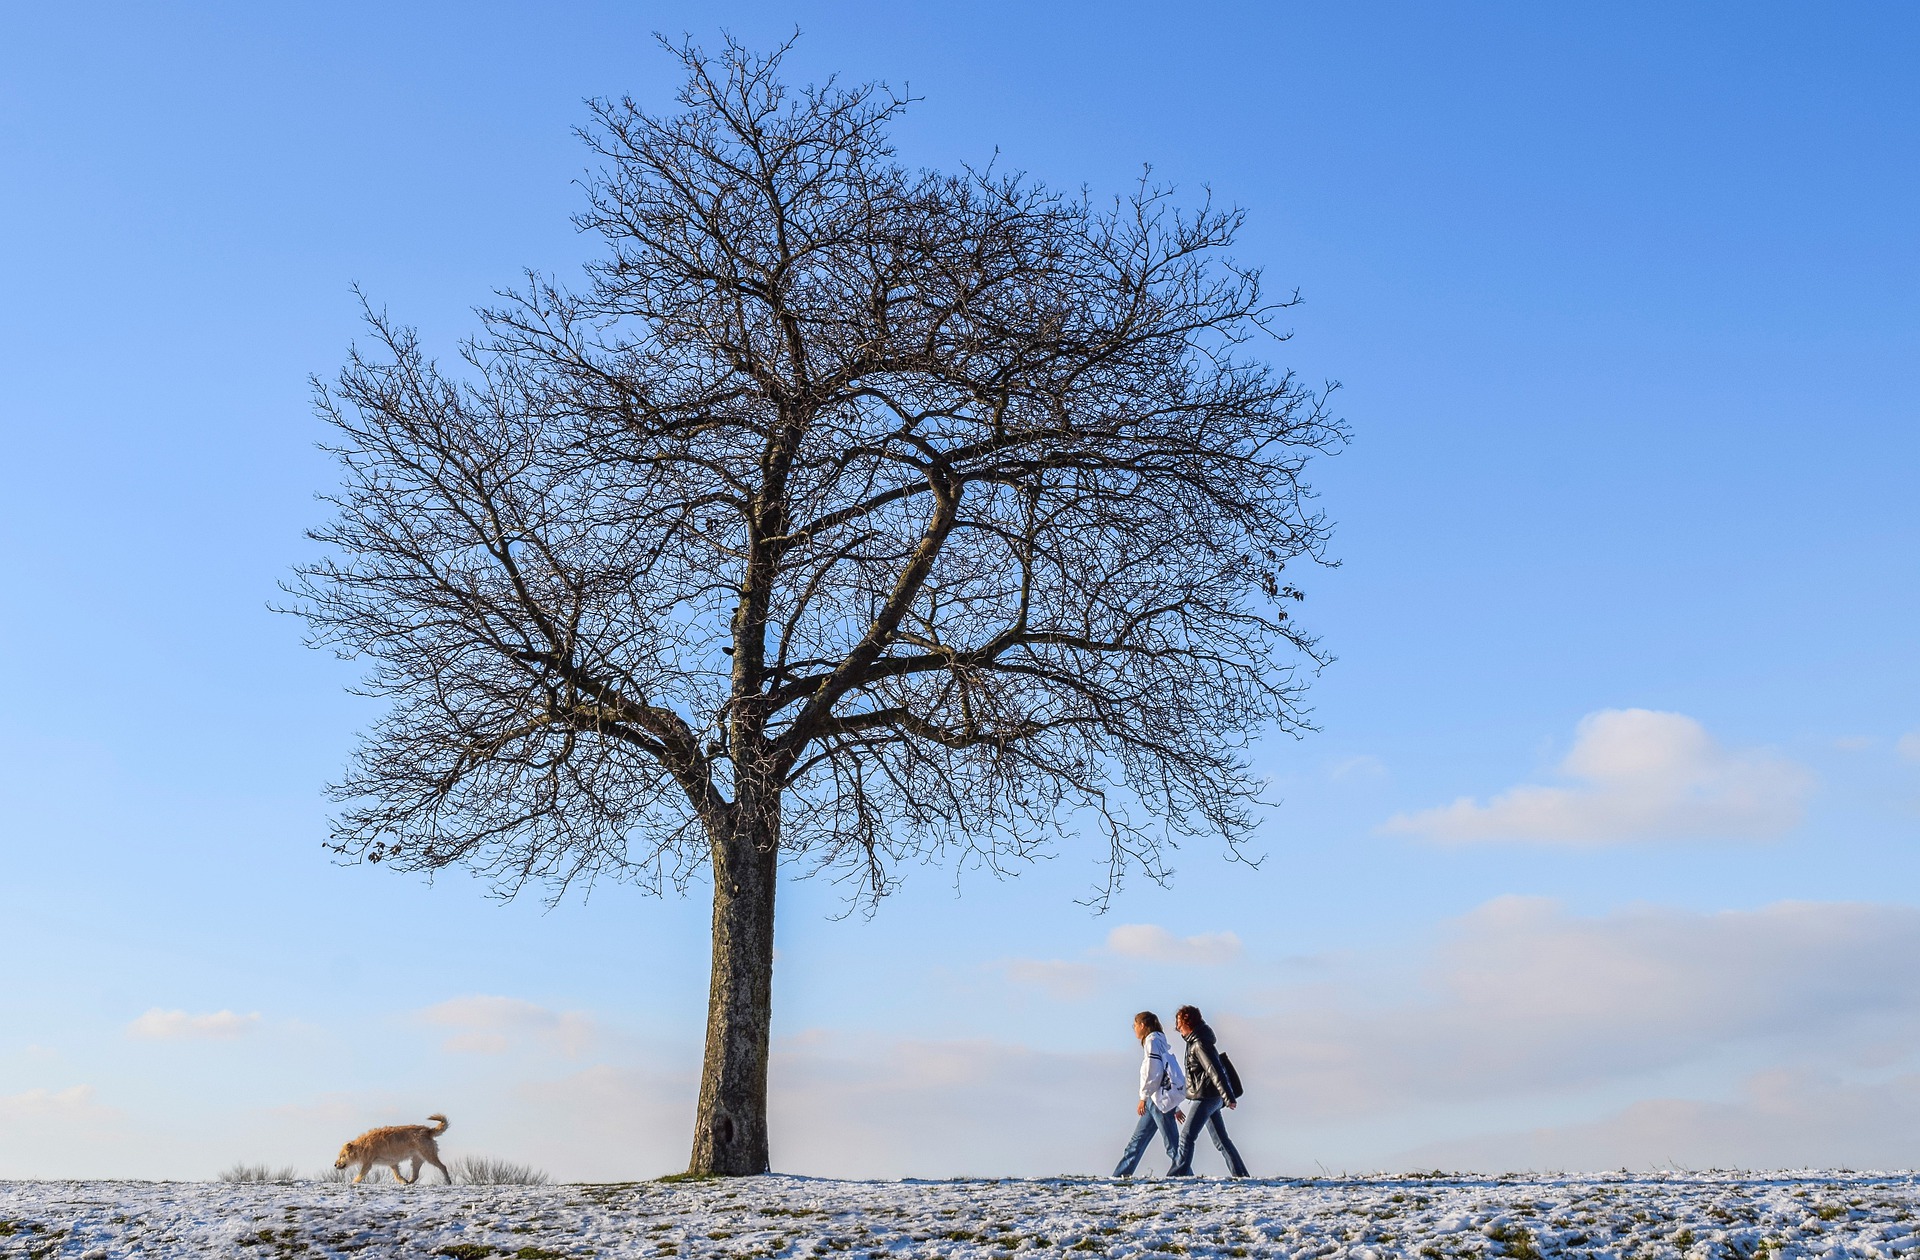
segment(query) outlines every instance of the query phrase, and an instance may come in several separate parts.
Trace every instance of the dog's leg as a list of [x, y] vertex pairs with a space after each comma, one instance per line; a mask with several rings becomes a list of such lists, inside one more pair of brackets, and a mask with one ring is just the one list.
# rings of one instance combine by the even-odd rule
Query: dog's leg
[[453, 1178], [448, 1170], [438, 1157], [437, 1151], [428, 1155], [428, 1159], [442, 1174], [447, 1184], [453, 1184]]
[[351, 1184], [360, 1184], [373, 1166], [369, 1163], [362, 1163], [352, 1180]]

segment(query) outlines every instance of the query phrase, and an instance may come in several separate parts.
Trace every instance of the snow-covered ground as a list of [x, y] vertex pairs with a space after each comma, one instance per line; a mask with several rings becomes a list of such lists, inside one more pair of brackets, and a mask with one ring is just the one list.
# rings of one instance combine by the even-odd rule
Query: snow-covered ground
[[909, 1257], [1076, 1256], [1279, 1257], [1288, 1260], [1454, 1260], [1564, 1256], [1595, 1260], [1792, 1260], [1796, 1257], [1893, 1257], [1919, 1248], [1920, 1174], [1748, 1173], [1497, 1178], [1388, 1176], [1276, 1181], [1055, 1180], [848, 1182], [778, 1176], [728, 1181], [527, 1187], [283, 1185], [111, 1182], [0, 1182], [0, 1257], [125, 1257], [516, 1257]]

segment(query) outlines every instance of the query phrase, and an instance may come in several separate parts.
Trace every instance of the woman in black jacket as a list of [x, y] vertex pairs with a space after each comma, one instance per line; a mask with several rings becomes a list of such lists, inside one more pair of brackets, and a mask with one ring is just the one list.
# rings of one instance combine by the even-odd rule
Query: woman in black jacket
[[1176, 1012], [1175, 1029], [1186, 1041], [1187, 1096], [1190, 1101], [1189, 1113], [1181, 1131], [1175, 1162], [1167, 1176], [1191, 1176], [1194, 1148], [1200, 1129], [1205, 1126], [1234, 1177], [1247, 1177], [1249, 1172], [1227, 1133], [1222, 1112], [1237, 1106], [1237, 1098], [1215, 1047], [1215, 1035], [1194, 1005], [1183, 1005]]

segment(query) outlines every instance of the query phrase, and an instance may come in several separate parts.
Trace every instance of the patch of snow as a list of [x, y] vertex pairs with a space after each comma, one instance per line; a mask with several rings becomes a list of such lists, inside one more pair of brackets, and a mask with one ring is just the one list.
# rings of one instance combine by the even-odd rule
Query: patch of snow
[[856, 1260], [1086, 1260], [1092, 1256], [1166, 1260], [1543, 1260], [1813, 1260], [1893, 1260], [1919, 1248], [1920, 1176], [1807, 1172], [1504, 1177], [1384, 1176], [1262, 1181], [1081, 1179], [856, 1182], [777, 1176], [730, 1180], [510, 1187], [102, 1182], [0, 1182], [0, 1257], [247, 1257], [252, 1260], [447, 1256], [462, 1260], [558, 1260], [562, 1257]]

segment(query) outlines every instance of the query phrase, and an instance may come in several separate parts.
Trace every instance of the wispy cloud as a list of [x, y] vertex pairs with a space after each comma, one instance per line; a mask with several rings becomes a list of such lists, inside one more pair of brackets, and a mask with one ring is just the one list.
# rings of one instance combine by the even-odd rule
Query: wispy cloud
[[1899, 756], [1904, 760], [1915, 763], [1920, 763], [1920, 730], [1903, 734], [1896, 744], [1896, 750]]
[[1102, 977], [1100, 969], [1089, 963], [1060, 960], [1011, 959], [1000, 965], [1009, 983], [1041, 989], [1057, 1000], [1068, 1001], [1081, 999], [1091, 995], [1097, 988]]
[[1389, 1158], [1387, 1167], [1440, 1167], [1463, 1170], [1640, 1168], [1671, 1163], [1693, 1168], [1904, 1167], [1912, 1162], [1913, 1132], [1920, 1123], [1920, 1075], [1908, 1073], [1887, 1081], [1847, 1082], [1804, 1071], [1773, 1069], [1749, 1075], [1731, 1100], [1644, 1099], [1598, 1120], [1433, 1142]]
[[1813, 776], [1802, 766], [1764, 750], [1724, 750], [1695, 719], [1676, 713], [1629, 709], [1595, 712], [1580, 722], [1573, 747], [1558, 769], [1571, 786], [1522, 785], [1483, 804], [1464, 796], [1447, 806], [1393, 816], [1382, 829], [1456, 843], [1506, 841], [1585, 846], [1659, 840], [1714, 839], [1762, 839], [1779, 835], [1800, 823]]
[[1109, 934], [1105, 947], [1111, 952], [1126, 957], [1160, 963], [1199, 965], [1217, 965], [1233, 961], [1241, 954], [1241, 940], [1231, 931], [1200, 934], [1181, 938], [1162, 926], [1151, 924], [1130, 924], [1115, 927]]
[[[1717, 913], [1647, 905], [1588, 915], [1543, 898], [1500, 897], [1449, 923], [1431, 937], [1327, 956], [1300, 983], [1285, 983], [1264, 966], [1200, 977], [1197, 994], [1252, 1092], [1229, 1126], [1256, 1173], [1310, 1170], [1315, 1159], [1366, 1167], [1620, 1167], [1671, 1158], [1701, 1166], [1901, 1165], [1920, 1105], [1920, 975], [1891, 961], [1920, 953], [1920, 906], [1794, 902]], [[1015, 1010], [960, 1039], [910, 1038], [879, 1028], [813, 1028], [775, 1041], [770, 1085], [777, 1169], [831, 1176], [1047, 1175], [1106, 1171], [1131, 1128], [1138, 1053], [1125, 1017], [1165, 976], [1105, 947], [1032, 975], [1069, 985], [1092, 970], [1116, 1002], [1104, 1013]], [[252, 1151], [322, 1151], [367, 1125], [441, 1109], [456, 1117], [464, 1149], [505, 1151], [569, 1178], [628, 1179], [684, 1166], [698, 1081], [698, 1044], [646, 1045], [630, 1058], [604, 1030], [586, 1058], [565, 1064], [526, 1055], [475, 1064], [424, 1094], [357, 1096], [262, 1119]], [[124, 1151], [150, 1151], [168, 1135], [143, 1117], [135, 1141], [86, 1088], [58, 1088], [0, 1097], [1, 1176], [97, 1175]], [[441, 1003], [417, 1017], [444, 1035], [559, 1042], [565, 1028], [591, 1028], [589, 1017], [484, 994]], [[1007, 1108], [1022, 1108], [1032, 1134], [1008, 1145]], [[231, 1159], [229, 1133], [203, 1166]], [[659, 1034], [690, 1039], [698, 1027]]]
[[1590, 918], [1542, 898], [1501, 897], [1454, 922], [1427, 955], [1406, 955], [1395, 967], [1418, 966], [1425, 982], [1395, 1001], [1369, 1003], [1364, 976], [1285, 997], [1268, 1015], [1217, 1020], [1244, 1073], [1256, 1073], [1289, 1115], [1337, 1122], [1424, 1106], [1454, 1106], [1523, 1095], [1585, 1090], [1739, 1051], [1807, 1059], [1850, 1055], [1871, 1041], [1908, 1046], [1920, 1031], [1920, 977], [1886, 963], [1920, 951], [1920, 909], [1875, 904], [1783, 902], [1756, 909], [1710, 913], [1642, 906]]
[[[842, 1034], [776, 1043], [771, 1071], [776, 1084], [769, 1101], [775, 1165], [843, 1177], [1056, 1175], [1067, 1169], [1104, 1169], [1112, 1164], [1132, 1119], [1132, 1089], [1139, 1050], [1118, 1026], [1112, 1052], [1068, 1055], [985, 1037], [973, 1040], [914, 1040]], [[1024, 1117], [1019, 1141], [1008, 1142], [1004, 1122], [1012, 1107]]]
[[1157, 924], [1124, 924], [1110, 930], [1102, 948], [1088, 951], [1091, 961], [1048, 959], [1008, 959], [995, 964], [1010, 984], [1041, 989], [1057, 1001], [1081, 1001], [1137, 972], [1132, 964], [1141, 962], [1182, 966], [1215, 966], [1231, 962], [1242, 956], [1242, 941], [1230, 930], [1182, 937]]
[[1345, 758], [1333, 764], [1327, 771], [1328, 777], [1336, 781], [1377, 781], [1388, 777], [1387, 767], [1379, 757], [1371, 754], [1360, 754]]
[[550, 1045], [569, 1057], [577, 1057], [594, 1041], [599, 1029], [590, 1015], [576, 1011], [557, 1011], [519, 999], [488, 995], [472, 995], [449, 999], [416, 1013], [424, 1023], [456, 1030], [442, 1042], [443, 1049], [457, 1053], [500, 1054], [512, 1049], [518, 1040], [529, 1038]]
[[117, 1118], [118, 1113], [96, 1104], [96, 1090], [91, 1085], [81, 1084], [61, 1090], [34, 1089], [10, 1095], [0, 1095], [0, 1118], [11, 1124], [22, 1124], [35, 1119], [68, 1120]]
[[191, 1014], [183, 1010], [170, 1010], [154, 1007], [126, 1025], [127, 1036], [148, 1040], [233, 1040], [248, 1034], [260, 1023], [259, 1013], [240, 1014], [227, 1010], [201, 1014]]

